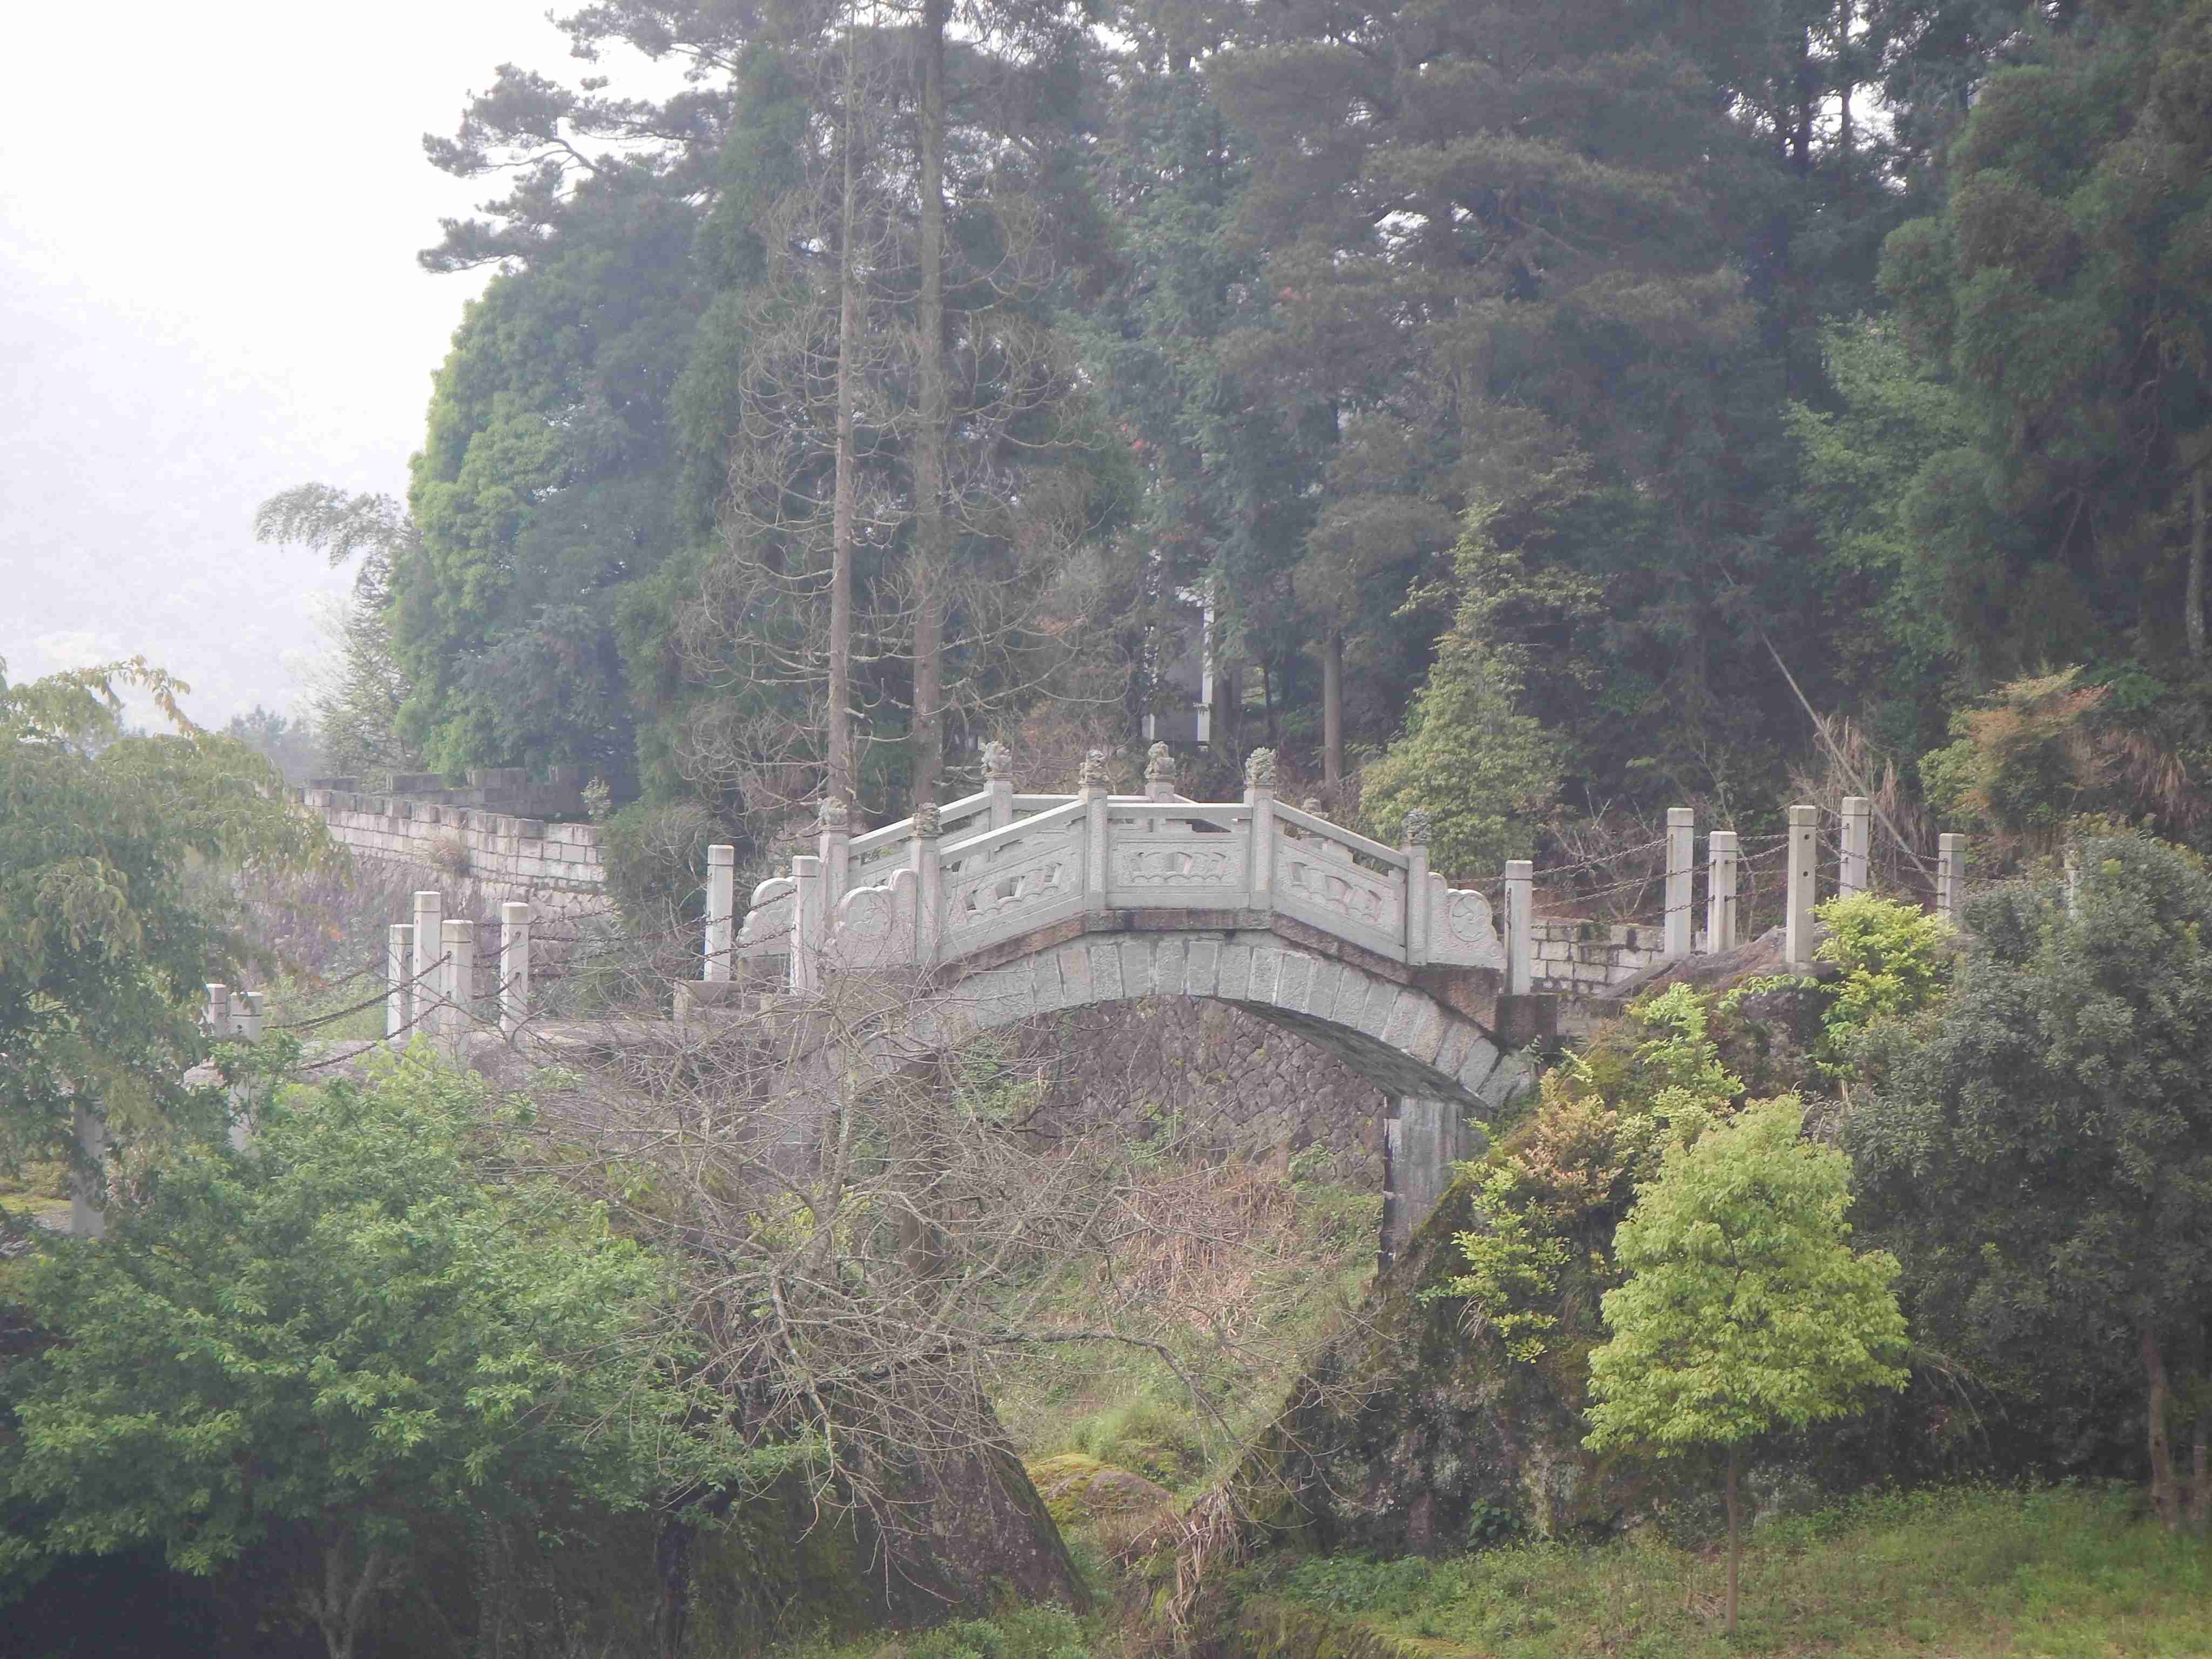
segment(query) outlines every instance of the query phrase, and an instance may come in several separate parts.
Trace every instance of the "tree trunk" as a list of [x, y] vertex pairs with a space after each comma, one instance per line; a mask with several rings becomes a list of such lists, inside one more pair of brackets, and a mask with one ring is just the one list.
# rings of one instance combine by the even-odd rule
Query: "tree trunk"
[[693, 1534], [690, 1522], [673, 1515], [664, 1520], [655, 1542], [655, 1565], [659, 1595], [653, 1621], [655, 1650], [661, 1659], [678, 1659], [684, 1650], [690, 1612], [690, 1551]]
[[1732, 1638], [1737, 1631], [1740, 1549], [1740, 1512], [1738, 1483], [1740, 1447], [1733, 1443], [1729, 1445], [1726, 1484], [1726, 1503], [1729, 1534], [1724, 1625], [1725, 1634]]
[[2175, 1486], [2166, 1419], [2169, 1399], [2169, 1386], [2163, 1355], [2154, 1332], [2147, 1325], [2140, 1333], [2140, 1353], [2145, 1373], [2152, 1505], [2169, 1533], [2179, 1531], [2181, 1518], [2180, 1508]]
[[826, 798], [854, 802], [854, 771], [850, 720], [851, 604], [857, 491], [855, 422], [856, 386], [854, 359], [860, 348], [860, 315], [858, 275], [854, 268], [859, 170], [856, 62], [848, 16], [843, 116], [844, 149], [841, 223], [841, 305], [836, 392], [836, 441], [826, 747]]
[[1800, 52], [1796, 82], [1796, 110], [1791, 141], [1792, 169], [1801, 177], [1809, 174], [1811, 164], [1811, 138], [1814, 106], [1816, 94], [1813, 69], [1811, 34], [1808, 29], [1801, 34]]
[[2185, 622], [2188, 650], [2192, 660], [2202, 662], [2206, 652], [2206, 627], [2204, 613], [2204, 585], [2207, 529], [2205, 468], [2200, 465], [2191, 474], [2192, 523], [2185, 602]]
[[914, 665], [913, 802], [915, 807], [935, 801], [944, 759], [943, 652], [948, 556], [945, 500], [949, 422], [944, 343], [945, 210], [943, 167], [945, 119], [945, 36], [949, 0], [924, 0], [921, 15], [922, 97], [920, 134], [921, 268], [917, 313], [920, 425], [916, 435]]
[[2197, 1415], [2192, 1433], [2192, 1483], [2187, 1516], [2190, 1526], [2200, 1534], [2212, 1528], [2212, 1405], [2208, 1405]]
[[1342, 666], [1343, 637], [1340, 630], [1331, 629], [1325, 636], [1323, 679], [1323, 774], [1332, 810], [1337, 810], [1336, 793], [1341, 786], [1344, 758], [1342, 722]]
[[1855, 89], [1850, 64], [1851, 30], [1855, 17], [1856, 0], [1841, 0], [1838, 9], [1838, 143], [1839, 154], [1844, 164], [1844, 185], [1850, 182], [1849, 171], [1853, 143], [1851, 99]]
[[349, 1533], [324, 1547], [323, 1581], [319, 1589], [308, 1589], [303, 1600], [325, 1638], [329, 1659], [353, 1659], [371, 1597], [385, 1565], [381, 1547], [371, 1547], [357, 1579], [348, 1588], [345, 1566], [351, 1540]]

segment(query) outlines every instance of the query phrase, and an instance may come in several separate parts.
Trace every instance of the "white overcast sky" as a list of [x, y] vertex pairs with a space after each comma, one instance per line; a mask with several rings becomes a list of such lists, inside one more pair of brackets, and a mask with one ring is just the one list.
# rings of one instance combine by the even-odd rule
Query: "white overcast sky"
[[414, 263], [446, 216], [497, 192], [497, 180], [453, 180], [422, 159], [421, 134], [453, 131], [465, 99], [508, 59], [565, 79], [580, 72], [538, 0], [390, 0], [370, 9], [305, 6], [297, 0], [119, 0], [87, 13], [52, 5], [0, 5], [0, 653], [10, 680], [140, 653], [192, 684], [187, 711], [211, 724], [255, 705], [296, 711], [319, 604], [346, 584], [309, 554], [256, 545], [249, 520], [260, 500], [300, 481], [403, 494], [434, 370], [480, 275], [432, 277]]

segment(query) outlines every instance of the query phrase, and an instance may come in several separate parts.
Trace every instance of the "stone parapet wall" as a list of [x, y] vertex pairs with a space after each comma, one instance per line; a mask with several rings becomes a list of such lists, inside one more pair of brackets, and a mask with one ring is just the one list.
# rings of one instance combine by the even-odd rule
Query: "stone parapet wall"
[[312, 787], [299, 793], [301, 805], [322, 817], [333, 839], [361, 857], [415, 865], [454, 878], [474, 880], [492, 897], [531, 898], [554, 911], [587, 909], [600, 905], [605, 884], [599, 826], [586, 823], [554, 823], [472, 807]]
[[372, 777], [337, 776], [309, 778], [307, 790], [406, 800], [419, 805], [474, 808], [527, 819], [569, 819], [584, 816], [582, 769], [558, 766], [536, 780], [523, 768], [473, 769], [457, 774], [394, 774]]

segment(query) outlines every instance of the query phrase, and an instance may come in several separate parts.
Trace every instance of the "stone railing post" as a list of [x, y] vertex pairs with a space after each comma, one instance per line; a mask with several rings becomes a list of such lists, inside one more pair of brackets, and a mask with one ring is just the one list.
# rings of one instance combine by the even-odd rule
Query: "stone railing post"
[[702, 978], [708, 981], [726, 981], [732, 977], [735, 930], [735, 846], [714, 843], [707, 848], [708, 866]]
[[262, 1039], [264, 1021], [263, 1000], [260, 993], [240, 990], [233, 999], [232, 1030], [240, 1041], [256, 1044]]
[[204, 987], [204, 1022], [210, 1040], [216, 1042], [228, 1042], [233, 1038], [233, 1020], [230, 988], [223, 983], [209, 982]]
[[1533, 989], [1534, 972], [1533, 860], [1508, 860], [1504, 873], [1506, 970], [1504, 992], [1510, 995], [1528, 995]]
[[502, 1036], [509, 1039], [515, 1037], [527, 1017], [530, 1000], [532, 906], [527, 901], [502, 902], [500, 962], [500, 1024]]
[[465, 1063], [473, 1010], [476, 922], [469, 919], [444, 920], [440, 929], [445, 963], [442, 977], [441, 1036], [447, 1057], [456, 1064]]
[[71, 1170], [70, 1234], [81, 1237], [101, 1237], [105, 1232], [105, 1173], [109, 1142], [103, 1121], [97, 1112], [78, 1101], [72, 1105], [73, 1128], [84, 1167]]
[[1401, 847], [1407, 858], [1405, 898], [1407, 961], [1409, 966], [1425, 965], [1429, 959], [1429, 857], [1425, 845], [1432, 818], [1427, 809], [1415, 806], [1407, 811], [1404, 822]]
[[1261, 912], [1272, 911], [1272, 879], [1276, 840], [1273, 799], [1277, 772], [1275, 751], [1263, 747], [1254, 750], [1245, 762], [1246, 801], [1250, 815], [1250, 849], [1247, 887], [1251, 908]]
[[1079, 772], [1079, 799], [1085, 803], [1085, 842], [1084, 885], [1086, 908], [1093, 914], [1103, 913], [1107, 907], [1106, 898], [1109, 868], [1108, 848], [1109, 792], [1107, 755], [1103, 750], [1094, 749], [1087, 752]]
[[1942, 833], [1938, 838], [1936, 911], [1956, 926], [1960, 921], [1966, 893], [1966, 836], [1960, 833]]
[[1668, 808], [1666, 842], [1665, 912], [1662, 930], [1662, 960], [1677, 962], [1692, 955], [1694, 918], [1693, 902], [1695, 809], [1683, 806]]
[[913, 816], [913, 839], [910, 845], [910, 866], [915, 877], [915, 947], [917, 965], [927, 967], [937, 962], [941, 939], [945, 908], [943, 872], [939, 853], [941, 826], [939, 809], [935, 804], [924, 804]]
[[831, 797], [822, 803], [817, 838], [818, 853], [823, 866], [824, 915], [835, 921], [840, 902], [850, 887], [850, 806], [842, 798]]
[[1846, 896], [1867, 892], [1870, 887], [1871, 800], [1863, 796], [1847, 796], [1841, 801], [1841, 824], [1838, 895]]
[[981, 761], [988, 804], [987, 810], [988, 829], [996, 830], [1006, 827], [1014, 821], [1012, 761], [1010, 749], [1003, 743], [993, 739], [983, 745]]
[[789, 978], [790, 989], [799, 994], [811, 994], [820, 989], [821, 957], [826, 935], [826, 924], [822, 901], [821, 862], [817, 856], [799, 854], [792, 860], [792, 877], [794, 885]]
[[1146, 798], [1155, 801], [1173, 800], [1176, 796], [1177, 765], [1172, 750], [1164, 741], [1156, 741], [1149, 746], [1145, 773]]
[[1738, 941], [1739, 833], [1717, 830], [1708, 836], [1706, 949], [1710, 954], [1733, 951]]
[[1813, 967], [1813, 911], [1815, 900], [1820, 808], [1815, 805], [1800, 804], [1789, 807], [1784, 956], [1784, 967], [1794, 972], [1807, 972]]
[[417, 1019], [435, 1030], [442, 1030], [442, 1022], [433, 1014], [441, 1003], [443, 975], [438, 969], [442, 950], [442, 896], [437, 890], [423, 890], [413, 893], [413, 969], [415, 1009]]
[[387, 990], [386, 1006], [387, 1039], [403, 1035], [413, 1025], [416, 995], [411, 981], [414, 930], [410, 924], [393, 924], [388, 927], [386, 959]]

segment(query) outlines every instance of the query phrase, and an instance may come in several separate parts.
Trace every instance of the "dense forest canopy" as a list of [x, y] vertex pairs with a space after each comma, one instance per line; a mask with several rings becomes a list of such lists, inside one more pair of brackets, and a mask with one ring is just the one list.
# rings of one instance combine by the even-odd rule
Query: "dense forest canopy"
[[[957, 780], [986, 735], [1057, 755], [1070, 733], [1121, 744], [1192, 691], [1168, 676], [1203, 610], [1214, 665], [1210, 747], [1219, 774], [1264, 741], [1347, 813], [1370, 766], [1391, 814], [1419, 800], [1442, 733], [1530, 820], [1586, 821], [1693, 799], [1725, 822], [1769, 814], [1838, 720], [1958, 828], [2016, 829], [1972, 782], [1976, 732], [2028, 676], [2074, 670], [2065, 714], [2089, 752], [2022, 811], [2104, 810], [2191, 834], [2207, 730], [2203, 582], [2212, 277], [2212, 6], [2180, 0], [1638, 0], [1267, 3], [623, 0], [565, 19], [585, 64], [618, 44], [686, 68], [671, 98], [504, 69], [429, 159], [501, 191], [422, 257], [433, 270], [495, 265], [439, 373], [406, 528], [366, 596], [401, 690], [391, 732], [356, 749], [465, 764], [580, 764], [625, 799], [700, 811], [748, 838], [830, 792], [882, 816]], [[1505, 844], [1468, 829], [1470, 859]]]

